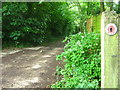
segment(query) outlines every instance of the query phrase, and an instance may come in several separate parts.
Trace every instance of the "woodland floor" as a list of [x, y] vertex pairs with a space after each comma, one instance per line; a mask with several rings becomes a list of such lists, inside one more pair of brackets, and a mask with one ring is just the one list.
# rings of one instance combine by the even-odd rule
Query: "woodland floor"
[[56, 70], [56, 66], [62, 66], [61, 61], [56, 61], [56, 55], [60, 54], [63, 50], [63, 48], [64, 44], [60, 41], [57, 41], [53, 43], [49, 43], [49, 45], [45, 46], [36, 47], [30, 48], [23, 48], [25, 49], [11, 51], [7, 50], [3, 50], [2, 55], [2, 87], [5, 88], [49, 88], [50, 86], [50, 84], [54, 83], [56, 80], [56, 76], [55, 74]]

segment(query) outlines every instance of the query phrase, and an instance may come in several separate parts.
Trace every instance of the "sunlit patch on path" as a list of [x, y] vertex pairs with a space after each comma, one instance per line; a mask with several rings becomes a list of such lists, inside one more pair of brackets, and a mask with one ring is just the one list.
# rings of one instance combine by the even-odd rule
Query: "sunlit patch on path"
[[35, 65], [31, 68], [33, 69], [37, 69], [41, 67], [38, 63], [37, 65]]
[[60, 62], [55, 60], [56, 59], [56, 55], [60, 54], [63, 50], [63, 45], [59, 40], [57, 43], [50, 45], [46, 47], [45, 46], [39, 47], [26, 48], [21, 50], [14, 51], [8, 52], [3, 52], [1, 53], [5, 55], [2, 55], [2, 72], [3, 70], [2, 77], [2, 86], [5, 88], [42, 88], [49, 87], [47, 86], [51, 84], [56, 81], [55, 71], [57, 64], [58, 66]]
[[41, 56], [44, 57], [52, 57], [49, 55], [43, 55], [45, 56]]

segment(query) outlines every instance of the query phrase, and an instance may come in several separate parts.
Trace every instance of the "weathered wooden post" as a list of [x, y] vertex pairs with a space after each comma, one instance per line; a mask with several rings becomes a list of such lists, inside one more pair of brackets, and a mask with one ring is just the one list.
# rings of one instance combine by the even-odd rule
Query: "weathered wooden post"
[[101, 24], [101, 88], [120, 88], [120, 30], [119, 15], [114, 11], [106, 11], [102, 13]]
[[119, 64], [118, 69], [119, 70], [118, 73], [118, 87], [120, 90], [120, 13], [118, 16], [118, 24], [119, 36], [118, 41], [119, 39], [118, 43], [119, 47], [118, 45], [118, 59], [119, 57], [118, 64]]

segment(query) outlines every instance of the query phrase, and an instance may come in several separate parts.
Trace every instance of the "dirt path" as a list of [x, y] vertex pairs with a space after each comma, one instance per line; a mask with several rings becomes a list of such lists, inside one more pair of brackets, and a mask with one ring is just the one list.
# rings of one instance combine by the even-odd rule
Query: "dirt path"
[[53, 83], [56, 79], [55, 70], [57, 65], [60, 65], [60, 61], [55, 61], [56, 55], [60, 54], [63, 50], [63, 43], [62, 45], [61, 41], [57, 41], [57, 42], [46, 47], [45, 46], [33, 48], [29, 48], [21, 50], [15, 51], [14, 53], [10, 52], [7, 54], [2, 56], [2, 87], [7, 88], [44, 88], [49, 87], [49, 85]]

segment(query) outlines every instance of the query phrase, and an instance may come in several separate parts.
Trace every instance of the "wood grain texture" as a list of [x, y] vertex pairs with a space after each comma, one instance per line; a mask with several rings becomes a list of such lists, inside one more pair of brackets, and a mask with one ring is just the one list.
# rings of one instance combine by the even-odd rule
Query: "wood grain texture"
[[118, 42], [119, 48], [118, 47], [119, 53], [119, 58], [118, 56], [119, 61], [117, 62], [119, 62], [119, 66], [118, 71], [119, 69], [118, 81], [118, 87], [120, 90], [120, 14], [119, 13], [118, 20], [118, 26], [119, 32], [119, 36], [118, 40], [119, 40]]
[[102, 68], [101, 73], [101, 87], [104, 88], [118, 88], [119, 84], [119, 78], [118, 80], [119, 74], [118, 75], [119, 71], [119, 51], [118, 47], [119, 49], [119, 44], [118, 42], [120, 37], [118, 37], [119, 35], [118, 31], [120, 30], [118, 29], [118, 30], [116, 34], [114, 35], [108, 35], [105, 30], [106, 30], [106, 25], [110, 24], [108, 23], [113, 23], [118, 27], [118, 15], [115, 13], [117, 12], [111, 11], [107, 12], [103, 12], [102, 14], [101, 25], [101, 54], [102, 52], [101, 57], [101, 70]]

